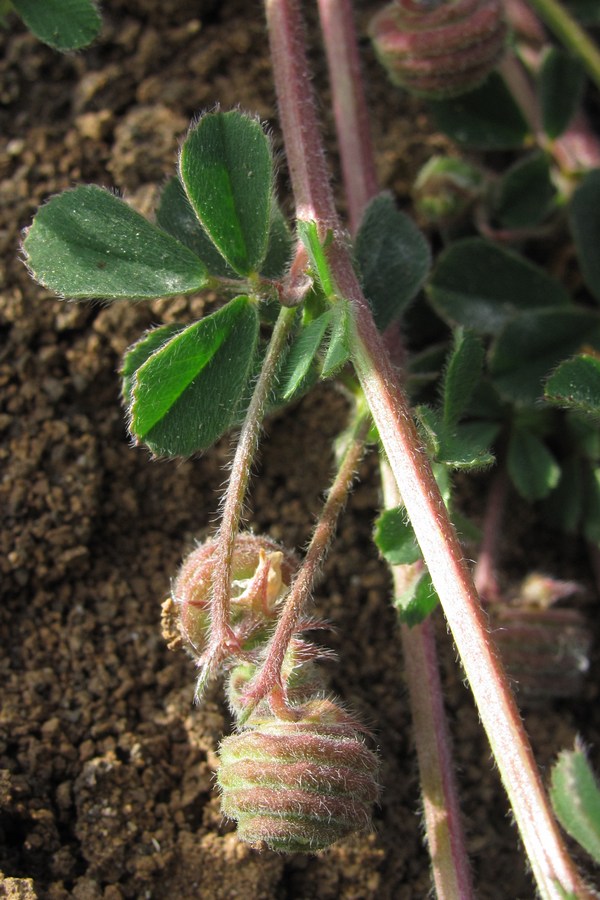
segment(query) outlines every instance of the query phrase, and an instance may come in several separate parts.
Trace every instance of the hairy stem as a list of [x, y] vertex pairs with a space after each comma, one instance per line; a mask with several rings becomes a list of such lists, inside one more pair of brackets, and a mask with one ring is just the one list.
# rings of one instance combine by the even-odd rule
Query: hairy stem
[[370, 134], [369, 120], [361, 76], [360, 61], [351, 5], [347, 0], [318, 0], [320, 19], [327, 57], [333, 100], [333, 107], [349, 216], [350, 230], [355, 235], [367, 204], [378, 192], [378, 184]]
[[500, 592], [496, 575], [499, 538], [505, 511], [508, 491], [508, 476], [501, 459], [499, 466], [493, 477], [487, 499], [484, 517], [482, 539], [474, 572], [474, 583], [483, 601], [494, 603], [500, 599]]
[[[449, 734], [442, 696], [434, 634], [429, 621], [411, 629], [402, 624], [401, 634], [422, 790], [426, 835], [438, 900], [451, 900], [458, 897], [468, 900], [474, 896], [453, 767]], [[356, 233], [366, 205], [379, 192], [374, 155], [369, 128], [369, 119], [364, 91], [351, 0], [318, 0], [321, 25], [327, 56], [338, 141], [352, 234]], [[382, 460], [381, 469], [385, 506], [390, 508], [401, 504], [401, 497], [388, 464]], [[396, 566], [391, 568], [396, 593], [401, 594], [407, 567]]]
[[[319, 131], [303, 41], [303, 27], [298, 0], [265, 0], [267, 19], [281, 121], [299, 218], [312, 219], [333, 232], [334, 238], [329, 250], [330, 266], [340, 295], [351, 302], [355, 324], [351, 338], [353, 361], [391, 467], [450, 626], [506, 788], [542, 897], [557, 900], [567, 891], [583, 898], [593, 896], [583, 885], [569, 857], [549, 805], [512, 693], [493, 647], [469, 571], [412, 420], [409, 405], [374, 324], [370, 309], [360, 289], [334, 208], [322, 150]], [[306, 173], [307, 159], [320, 170]]]
[[222, 508], [221, 520], [217, 537], [219, 552], [214, 571], [210, 612], [211, 620], [211, 632], [205, 669], [210, 669], [228, 652], [235, 649], [236, 641], [230, 627], [230, 592], [231, 568], [236, 537], [240, 523], [253, 460], [256, 452], [266, 404], [275, 379], [281, 356], [296, 315], [295, 308], [282, 307], [275, 325], [263, 364], [240, 432]]
[[[573, 173], [600, 166], [600, 142], [590, 126], [582, 110], [578, 110], [573, 117], [566, 131], [553, 141], [543, 131], [542, 118], [538, 95], [534, 89], [530, 76], [521, 63], [514, 55], [509, 53], [499, 65], [499, 69], [509, 89], [520, 109], [540, 148], [551, 154], [563, 174], [568, 177]], [[539, 68], [540, 58], [534, 67], [534, 72]]]
[[364, 451], [366, 438], [371, 424], [369, 415], [365, 413], [357, 415], [352, 427], [335, 475], [311, 538], [304, 560], [295, 577], [278, 620], [277, 626], [267, 648], [263, 664], [258, 674], [242, 697], [249, 715], [255, 705], [274, 690], [282, 687], [281, 670], [287, 649], [310, 599], [314, 584], [335, 531], [338, 519], [348, 497], [357, 468]]
[[558, 0], [528, 0], [548, 26], [565, 45], [570, 50], [580, 59], [588, 74], [600, 89], [600, 49], [590, 38], [586, 32]]
[[[411, 628], [401, 624], [401, 635], [420, 776], [427, 840], [436, 892], [437, 900], [470, 900], [474, 896], [452, 758], [450, 737], [444, 708], [434, 635], [431, 618]], [[382, 460], [381, 471], [385, 508], [397, 507], [402, 501], [388, 464]], [[391, 566], [396, 594], [403, 593], [405, 566]]]

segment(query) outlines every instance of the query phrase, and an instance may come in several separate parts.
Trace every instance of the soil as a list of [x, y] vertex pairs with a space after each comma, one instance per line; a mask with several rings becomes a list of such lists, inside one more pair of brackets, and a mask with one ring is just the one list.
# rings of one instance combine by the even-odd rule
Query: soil
[[[332, 687], [371, 724], [381, 756], [383, 793], [372, 833], [354, 836], [320, 856], [294, 857], [256, 851], [240, 844], [220, 812], [213, 775], [219, 738], [233, 727], [218, 684], [200, 708], [193, 705], [194, 667], [186, 655], [169, 651], [160, 635], [160, 607], [184, 553], [213, 528], [230, 447], [226, 440], [200, 459], [159, 464], [129, 445], [120, 404], [118, 369], [122, 352], [150, 325], [193, 320], [216, 299], [209, 296], [105, 307], [61, 303], [33, 283], [18, 257], [20, 232], [46, 197], [82, 181], [116, 187], [139, 209], [150, 215], [191, 117], [218, 103], [256, 111], [271, 127], [277, 147], [280, 141], [260, 4], [187, 0], [105, 0], [102, 39], [83, 53], [61, 57], [35, 40], [14, 19], [2, 37], [4, 52], [0, 67], [0, 217], [1, 551], [0, 871], [0, 897], [93, 900], [127, 898], [254, 898], [361, 898], [425, 898], [431, 890], [419, 811], [420, 799], [403, 668], [386, 573], [370, 539], [379, 500], [375, 459], [366, 458], [315, 598], [317, 611], [332, 620], [337, 630], [323, 638], [340, 656], [328, 669]], [[333, 438], [345, 424], [346, 402], [333, 386], [324, 385], [285, 415], [268, 424], [248, 513], [248, 526], [299, 549], [305, 545], [331, 471]], [[482, 900], [531, 899], [535, 894], [490, 754], [443, 623], [437, 616], [443, 676], [477, 893]], [[447, 141], [432, 131], [421, 105], [390, 90], [364, 44], [381, 182], [407, 204], [409, 185], [420, 165]], [[579, 732], [593, 749], [600, 743], [600, 717], [594, 652], [590, 676], [577, 699], [550, 701], [524, 714], [542, 770]], [[548, 535], [526, 512], [511, 519], [503, 545], [508, 579], [536, 568], [559, 577], [590, 581], [582, 549]], [[331, 144], [327, 89], [319, 47], [313, 42], [316, 78]], [[471, 513], [479, 515], [488, 479], [479, 476], [465, 491]], [[282, 197], [290, 196], [283, 161], [280, 174]]]

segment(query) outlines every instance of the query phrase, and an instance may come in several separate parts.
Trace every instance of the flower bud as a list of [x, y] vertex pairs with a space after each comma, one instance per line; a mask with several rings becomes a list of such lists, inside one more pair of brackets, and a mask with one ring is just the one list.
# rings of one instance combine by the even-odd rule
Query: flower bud
[[483, 81], [501, 58], [505, 46], [506, 30], [502, 0], [398, 0], [388, 5], [372, 18], [369, 30], [376, 52], [392, 81], [413, 93], [433, 99], [455, 96], [473, 89]]
[[[277, 607], [287, 592], [298, 563], [295, 555], [267, 537], [243, 533], [236, 537], [231, 570], [231, 624], [243, 642], [256, 637], [256, 633], [273, 622], [277, 613]], [[176, 608], [178, 628], [186, 648], [196, 657], [200, 657], [205, 648], [210, 614], [210, 603], [217, 545], [217, 539], [213, 538], [197, 547], [185, 560], [173, 584], [171, 609]]]

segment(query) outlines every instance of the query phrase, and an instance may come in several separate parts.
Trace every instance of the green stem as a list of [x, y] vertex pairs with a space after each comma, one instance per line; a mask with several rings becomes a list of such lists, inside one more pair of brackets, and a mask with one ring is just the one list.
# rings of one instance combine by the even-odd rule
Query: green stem
[[580, 58], [590, 77], [600, 90], [600, 49], [589, 37], [586, 32], [566, 9], [556, 0], [528, 0], [548, 26], [573, 53]]
[[217, 537], [219, 552], [214, 571], [210, 612], [211, 620], [210, 636], [196, 693], [201, 694], [204, 685], [224, 656], [239, 649], [230, 625], [230, 592], [231, 568], [236, 537], [242, 516], [244, 501], [250, 477], [252, 464], [256, 452], [266, 404], [274, 382], [283, 351], [296, 316], [296, 310], [292, 307], [282, 307], [275, 325], [267, 351], [238, 439], [226, 492], [223, 499], [221, 520]]

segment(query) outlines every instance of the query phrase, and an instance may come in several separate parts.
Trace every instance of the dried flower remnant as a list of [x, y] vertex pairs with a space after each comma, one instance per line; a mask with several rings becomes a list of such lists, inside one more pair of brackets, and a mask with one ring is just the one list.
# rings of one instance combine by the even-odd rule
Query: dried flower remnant
[[[241, 532], [236, 539], [232, 565], [231, 592], [232, 625], [241, 645], [252, 639], [276, 618], [278, 605], [286, 594], [298, 564], [296, 556], [269, 538]], [[194, 658], [199, 659], [206, 648], [210, 611], [210, 601], [217, 546], [216, 540], [212, 539], [200, 545], [187, 556], [173, 584], [171, 601], [167, 601], [167, 607], [173, 612], [176, 627], [165, 630], [179, 632], [184, 645]]]

